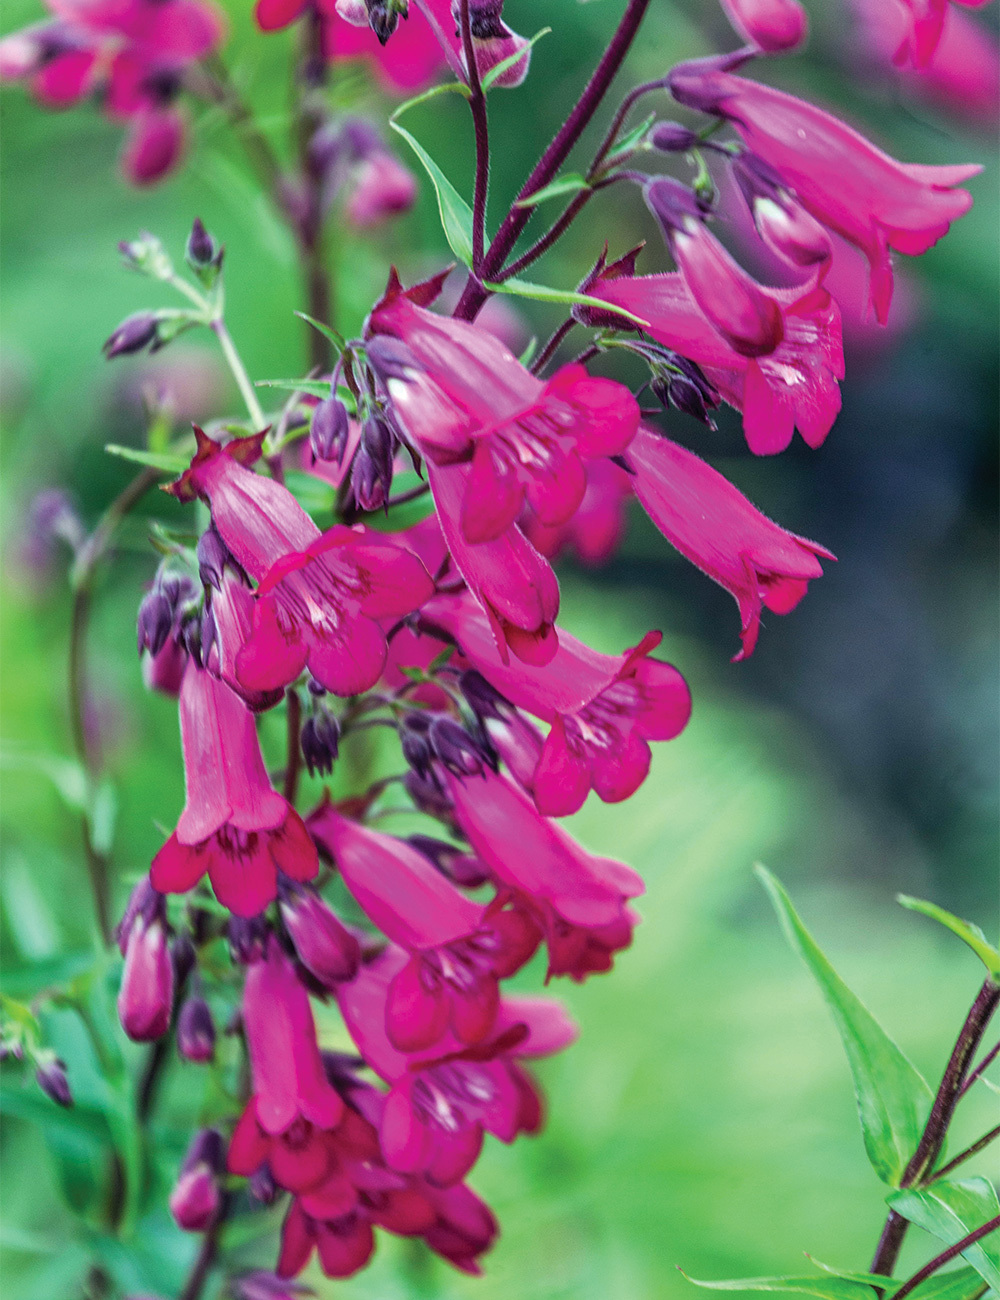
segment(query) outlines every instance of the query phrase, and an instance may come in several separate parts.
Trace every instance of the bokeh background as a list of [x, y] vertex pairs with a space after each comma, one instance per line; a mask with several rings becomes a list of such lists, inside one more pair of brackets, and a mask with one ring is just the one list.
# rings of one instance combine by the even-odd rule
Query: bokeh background
[[[597, 574], [564, 564], [564, 625], [601, 649], [615, 652], [654, 626], [694, 688], [695, 714], [682, 738], [658, 749], [647, 785], [624, 807], [589, 804], [573, 825], [588, 847], [630, 860], [649, 882], [636, 941], [610, 976], [559, 989], [581, 1023], [580, 1043], [541, 1070], [551, 1114], [542, 1138], [488, 1148], [472, 1182], [497, 1210], [504, 1231], [480, 1281], [461, 1277], [402, 1243], [383, 1240], [372, 1268], [347, 1284], [316, 1283], [320, 1296], [639, 1300], [695, 1294], [675, 1266], [702, 1277], [802, 1271], [804, 1250], [844, 1268], [866, 1266], [882, 1221], [880, 1191], [861, 1150], [847, 1065], [818, 993], [783, 941], [750, 868], [761, 859], [783, 878], [836, 966], [920, 1067], [936, 1080], [979, 978], [973, 956], [929, 922], [896, 907], [897, 890], [931, 898], [995, 931], [997, 840], [997, 215], [995, 109], [938, 103], [873, 57], [847, 0], [809, 5], [814, 33], [807, 53], [754, 72], [836, 109], [908, 162], [984, 161], [972, 212], [919, 264], [903, 258], [891, 329], [851, 326], [843, 413], [824, 447], [755, 461], [728, 412], [715, 432], [671, 415], [670, 434], [714, 461], [770, 515], [839, 555], [792, 616], [770, 618], [751, 662], [732, 666], [738, 631], [732, 600], [678, 558], [638, 515], [619, 557]], [[30, 500], [44, 487], [65, 487], [90, 523], [130, 476], [103, 444], [143, 442], [142, 387], [151, 380], [172, 390], [179, 422], [238, 409], [209, 339], [189, 335], [155, 359], [102, 363], [99, 344], [130, 310], [173, 303], [119, 265], [115, 243], [149, 228], [178, 255], [195, 214], [226, 243], [228, 324], [255, 379], [293, 375], [304, 370], [295, 253], [214, 113], [198, 118], [191, 158], [180, 176], [149, 192], [127, 191], [114, 174], [119, 134], [92, 110], [48, 116], [12, 90], [2, 100], [3, 837], [2, 932], [6, 992], [25, 999], [90, 962], [95, 942], [77, 819], [65, 800], [69, 743], [65, 685], [69, 602], [65, 554], [40, 548], [28, 530]], [[164, 1156], [136, 1239], [116, 1248], [74, 1217], [101, 1175], [101, 1130], [58, 1110], [9, 1064], [3, 1070], [4, 1300], [75, 1297], [89, 1262], [103, 1253], [125, 1286], [175, 1294], [195, 1245], [174, 1228], [163, 1207], [171, 1175], [211, 1087], [200, 1067], [174, 1062], [151, 1140]], [[134, 651], [135, 606], [155, 567], [142, 510], [125, 527], [98, 590], [91, 644], [95, 727], [116, 804], [114, 851], [117, 909], [180, 809], [183, 788], [174, 704], [144, 693]], [[528, 90], [493, 97], [495, 215], [562, 118], [616, 21], [614, 0], [509, 1], [505, 16], [517, 30], [554, 29], [536, 48]], [[335, 223], [338, 324], [355, 331], [394, 261], [407, 278], [440, 265], [447, 252], [426, 184], [415, 212], [373, 237]], [[561, 288], [575, 284], [608, 237], [614, 253], [647, 238], [642, 270], [666, 269], [667, 258], [638, 197], [617, 186], [531, 274]], [[656, 1], [625, 75], [634, 83], [732, 41], [712, 0]], [[279, 145], [286, 129], [288, 34], [260, 38], [233, 1], [227, 60]], [[414, 110], [407, 125], [467, 190], [472, 143], [463, 104], [450, 96]], [[47, 1014], [49, 1040], [72, 1065], [79, 1117], [108, 1103], [89, 1048], [71, 1012]], [[257, 1221], [233, 1226], [228, 1244], [246, 1264], [274, 1259]], [[955, 1143], [989, 1126], [990, 1095], [964, 1102]], [[5, 0], [4, 33], [41, 17], [35, 0]], [[340, 84], [383, 121], [387, 105], [354, 73]], [[560, 317], [528, 303], [522, 329], [544, 338]], [[142, 509], [159, 518], [178, 517], [152, 492]], [[992, 34], [995, 12], [975, 15]]]

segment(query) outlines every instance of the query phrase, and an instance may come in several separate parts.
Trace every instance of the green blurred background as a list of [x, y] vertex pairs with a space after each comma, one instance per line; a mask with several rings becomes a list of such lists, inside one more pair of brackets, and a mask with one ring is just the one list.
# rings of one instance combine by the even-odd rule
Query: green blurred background
[[[738, 628], [731, 599], [681, 562], [638, 516], [621, 555], [597, 575], [563, 566], [565, 627], [610, 652], [657, 626], [695, 693], [694, 719], [682, 738], [658, 749], [647, 785], [622, 808], [591, 802], [573, 824], [587, 846], [631, 861], [649, 882], [636, 941], [609, 976], [553, 990], [569, 1001], [582, 1029], [578, 1045], [540, 1069], [551, 1107], [545, 1135], [505, 1148], [490, 1143], [472, 1181], [497, 1211], [504, 1231], [480, 1281], [461, 1277], [402, 1243], [383, 1239], [372, 1268], [349, 1283], [315, 1282], [320, 1296], [640, 1300], [694, 1294], [674, 1266], [702, 1277], [802, 1271], [802, 1250], [844, 1268], [867, 1266], [882, 1220], [880, 1192], [863, 1154], [846, 1063], [817, 991], [783, 941], [750, 868], [761, 859], [783, 878], [836, 966], [920, 1067], [936, 1080], [979, 979], [975, 961], [955, 940], [893, 903], [897, 889], [924, 896], [996, 929], [996, 175], [992, 168], [971, 183], [977, 205], [936, 250], [903, 268], [906, 326], [877, 348], [862, 339], [849, 348], [843, 415], [822, 450], [754, 461], [729, 414], [715, 433], [672, 415], [670, 433], [720, 466], [769, 514], [840, 556], [789, 619], [770, 618], [750, 664], [730, 665]], [[50, 116], [13, 90], [2, 99], [3, 810], [2, 934], [6, 992], [25, 999], [91, 960], [94, 938], [77, 819], [57, 787], [70, 749], [65, 698], [68, 602], [64, 555], [45, 559], [24, 535], [31, 497], [46, 486], [64, 486], [89, 524], [131, 475], [102, 451], [106, 442], [142, 444], [141, 387], [151, 379], [172, 389], [179, 421], [238, 409], [210, 341], [190, 334], [156, 359], [102, 364], [99, 344], [130, 310], [173, 303], [119, 265], [115, 243], [149, 228], [178, 256], [195, 214], [226, 243], [228, 324], [255, 379], [302, 373], [303, 337], [291, 310], [302, 305], [291, 241], [256, 192], [218, 116], [202, 114], [183, 173], [150, 192], [127, 191], [114, 174], [120, 134], [90, 109]], [[104, 1164], [99, 1139], [4, 1065], [4, 1300], [52, 1300], [77, 1294], [89, 1261], [103, 1252], [124, 1287], [175, 1294], [195, 1247], [168, 1219], [163, 1202], [190, 1128], [212, 1097], [204, 1070], [175, 1061], [149, 1142], [163, 1154], [136, 1237], [117, 1247], [80, 1228], [65, 1203], [88, 1195]], [[116, 913], [179, 810], [183, 789], [174, 704], [144, 693], [133, 648], [136, 602], [155, 565], [142, 512], [127, 524], [99, 586], [90, 649], [96, 734], [115, 796]], [[763, 66], [759, 75], [835, 107], [908, 162], [995, 161], [994, 135], [914, 100], [889, 71], [860, 77], [849, 16], [839, 2], [810, 8], [815, 33], [806, 56]], [[615, 22], [616, 4], [509, 0], [505, 16], [517, 30], [556, 29], [536, 47], [529, 90], [492, 98], [494, 222], [576, 94]], [[426, 185], [415, 213], [372, 236], [357, 236], [335, 218], [338, 325], [355, 331], [394, 261], [407, 279], [439, 265], [447, 253]], [[615, 253], [646, 237], [645, 271], [668, 266], [638, 197], [617, 186], [531, 274], [570, 288], [609, 236]], [[657, 1], [625, 74], [633, 83], [728, 41], [712, 0]], [[286, 131], [288, 33], [261, 39], [234, 7], [226, 58], [280, 148]], [[448, 97], [414, 110], [407, 125], [466, 190], [472, 144], [463, 104]], [[57, 1011], [44, 1021], [52, 1044], [69, 1062], [80, 1114], [107, 1110], [109, 1096], [73, 1014]], [[992, 1123], [989, 1093], [963, 1103], [954, 1150]], [[259, 1224], [230, 1233], [234, 1262], [266, 1265], [274, 1247], [254, 1240]], [[351, 74], [332, 100], [362, 91], [364, 108], [383, 121], [387, 105]], [[34, 0], [6, 0], [4, 33], [40, 17]], [[544, 338], [560, 316], [529, 304], [523, 328]], [[142, 508], [159, 518], [182, 518], [153, 493]]]

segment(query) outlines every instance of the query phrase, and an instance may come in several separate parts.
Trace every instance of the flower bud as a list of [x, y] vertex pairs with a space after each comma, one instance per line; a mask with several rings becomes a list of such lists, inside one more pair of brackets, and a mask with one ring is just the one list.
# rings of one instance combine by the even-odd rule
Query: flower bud
[[365, 28], [369, 25], [367, 5], [361, 0], [336, 0], [335, 8], [337, 15], [350, 25], [361, 28]]
[[298, 957], [304, 967], [326, 988], [331, 988], [340, 982], [353, 979], [359, 969], [361, 954], [358, 940], [343, 924], [315, 890], [283, 883], [280, 906], [281, 915]]
[[697, 134], [679, 123], [671, 121], [656, 122], [646, 138], [658, 150], [666, 153], [685, 152], [700, 143]]
[[393, 474], [394, 435], [386, 421], [378, 416], [371, 416], [364, 422], [359, 446], [352, 466], [351, 487], [356, 502], [363, 510], [375, 510], [381, 508], [388, 500]]
[[188, 1149], [177, 1181], [169, 1197], [169, 1209], [175, 1221], [182, 1230], [200, 1232], [208, 1228], [218, 1211], [220, 1203], [219, 1177], [225, 1166], [225, 1148], [220, 1134], [215, 1129], [204, 1129], [195, 1135]]
[[378, 39], [380, 44], [384, 46], [395, 31], [400, 17], [406, 18], [408, 13], [407, 0], [365, 0], [367, 10], [368, 24]]
[[315, 714], [306, 721], [302, 728], [301, 737], [301, 750], [310, 775], [331, 773], [338, 754], [339, 746], [340, 727], [336, 717], [324, 708], [319, 708]]
[[197, 557], [200, 579], [204, 586], [210, 586], [216, 590], [221, 590], [223, 572], [227, 564], [236, 564], [215, 527], [210, 525], [200, 537], [197, 546]]
[[430, 741], [431, 719], [424, 713], [411, 712], [405, 715], [400, 725], [399, 733], [403, 757], [420, 779], [424, 780], [431, 775], [431, 762], [434, 755]]
[[430, 816], [440, 819], [447, 819], [452, 815], [453, 805], [451, 799], [435, 781], [425, 779], [413, 770], [409, 770], [404, 777], [404, 787], [417, 808]]
[[767, 53], [776, 53], [791, 50], [802, 44], [808, 34], [808, 19], [798, 0], [721, 0], [722, 6], [733, 27], [739, 35]]
[[48, 1056], [44, 1059], [38, 1057], [35, 1077], [36, 1081], [45, 1094], [62, 1107], [69, 1108], [74, 1104], [65, 1069], [65, 1063], [53, 1056]]
[[185, 257], [189, 266], [204, 284], [211, 285], [216, 278], [221, 267], [224, 250], [208, 232], [200, 219], [195, 217], [185, 250]]
[[166, 596], [161, 591], [153, 589], [143, 600], [140, 605], [137, 620], [137, 641], [139, 654], [147, 650], [155, 657], [163, 649], [173, 626], [174, 612]]
[[229, 1285], [233, 1300], [298, 1300], [302, 1297], [316, 1296], [311, 1288], [268, 1272], [255, 1271], [232, 1279]]
[[463, 696], [478, 719], [502, 719], [510, 715], [513, 705], [503, 696], [475, 669], [468, 669], [461, 674], [458, 681], [459, 688]]
[[322, 461], [335, 461], [339, 463], [343, 458], [347, 445], [350, 429], [349, 415], [346, 406], [338, 398], [332, 397], [319, 402], [313, 414], [309, 435], [310, 447], [315, 458]]
[[180, 1055], [185, 1059], [194, 1063], [205, 1063], [214, 1060], [216, 1032], [213, 1019], [209, 1007], [202, 997], [191, 997], [184, 1002], [179, 1012], [177, 1024], [177, 1044]]
[[247, 919], [231, 915], [228, 925], [228, 938], [232, 960], [240, 965], [248, 965], [262, 959], [270, 928], [261, 915]]
[[490, 879], [489, 872], [479, 859], [450, 843], [428, 836], [416, 834], [408, 837], [408, 842], [425, 856], [429, 858], [444, 876], [463, 888], [472, 889], [478, 888]]
[[127, 317], [114, 331], [101, 347], [107, 360], [117, 356], [137, 353], [144, 350], [156, 341], [159, 321], [156, 315], [150, 312], [140, 312]]
[[129, 268], [158, 279], [169, 280], [173, 274], [173, 264], [161, 241], [154, 234], [144, 231], [135, 240], [119, 242], [118, 248], [126, 264]]
[[447, 770], [455, 775], [472, 775], [481, 773], [484, 765], [495, 768], [497, 764], [496, 756], [484, 734], [478, 737], [471, 734], [460, 723], [449, 717], [440, 714], [432, 722], [429, 738], [433, 752]]
[[137, 921], [141, 919], [148, 925], [154, 920], [164, 921], [166, 914], [164, 896], [153, 888], [148, 875], [139, 880], [133, 888], [121, 919], [115, 930], [115, 937], [121, 953], [125, 956], [130, 935]]
[[152, 1041], [166, 1033], [170, 1025], [174, 987], [174, 970], [163, 924], [158, 918], [148, 923], [143, 916], [139, 916], [132, 926], [126, 945], [125, 962], [117, 1004], [120, 1021], [127, 1035], [135, 1041]]
[[387, 150], [383, 148], [368, 155], [361, 163], [355, 175], [352, 192], [346, 206], [346, 215], [354, 226], [361, 229], [371, 228], [392, 217], [407, 212], [413, 205], [417, 192], [417, 182], [413, 174]]

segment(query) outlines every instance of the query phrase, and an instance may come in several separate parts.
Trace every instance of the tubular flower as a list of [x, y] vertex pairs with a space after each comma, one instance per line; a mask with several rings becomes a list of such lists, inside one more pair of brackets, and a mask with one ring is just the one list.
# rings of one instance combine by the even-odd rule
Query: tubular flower
[[630, 476], [610, 459], [589, 460], [586, 467], [587, 487], [579, 508], [572, 518], [561, 525], [546, 526], [528, 509], [520, 519], [520, 526], [530, 541], [544, 557], [555, 560], [566, 549], [573, 552], [581, 564], [594, 568], [602, 566], [615, 554], [624, 536], [626, 503], [632, 494]]
[[[945, 32], [950, 13], [949, 0], [895, 0], [905, 15], [905, 26], [892, 60], [898, 65], [910, 64], [914, 69], [923, 69], [929, 66], [937, 51]], [[954, 0], [955, 3], [974, 8], [984, 5], [988, 0]]]
[[557, 654], [544, 666], [531, 668], [500, 661], [486, 620], [467, 597], [440, 596], [426, 606], [422, 617], [430, 628], [444, 629], [457, 643], [468, 660], [510, 703], [552, 724], [529, 785], [539, 811], [554, 817], [578, 811], [592, 788], [607, 802], [618, 802], [631, 796], [647, 776], [651, 759], [649, 741], [673, 739], [685, 727], [690, 715], [692, 697], [682, 677], [673, 666], [648, 657], [661, 638], [659, 633], [649, 633], [638, 646], [618, 657], [601, 654], [560, 630]]
[[180, 691], [180, 723], [185, 765], [186, 803], [175, 831], [154, 858], [151, 871], [152, 886], [161, 892], [180, 893], [191, 889], [207, 871], [219, 901], [238, 916], [253, 917], [276, 898], [278, 869], [298, 881], [311, 879], [319, 869], [316, 851], [300, 817], [271, 786], [263, 762], [252, 716], [241, 700], [222, 682], [190, 661]]
[[647, 183], [643, 192], [647, 205], [660, 224], [669, 247], [690, 294], [707, 320], [733, 350], [746, 357], [757, 357], [773, 353], [783, 339], [783, 316], [779, 302], [740, 267], [707, 229], [706, 216], [689, 189], [671, 178], [657, 177]]
[[581, 365], [566, 365], [546, 384], [529, 373], [495, 336], [473, 324], [437, 315], [414, 303], [392, 278], [384, 298], [370, 313], [368, 359], [387, 390], [400, 429], [423, 456], [440, 465], [472, 460], [465, 482], [460, 519], [464, 539], [473, 544], [496, 540], [516, 519], [526, 498], [543, 524], [556, 525], [568, 520], [580, 505], [586, 488], [585, 459], [622, 453], [638, 428], [639, 408], [630, 391], [613, 381], [589, 376]]
[[130, 126], [121, 162], [127, 179], [140, 186], [164, 177], [179, 159], [184, 143], [184, 121], [174, 106], [184, 68], [217, 48], [225, 29], [220, 13], [204, 0], [51, 0], [54, 20], [13, 34], [0, 42], [0, 78], [12, 80], [28, 80], [36, 97], [49, 108], [69, 108], [99, 89], [103, 92], [104, 111], [111, 120]]
[[327, 1079], [318, 1047], [310, 1002], [292, 963], [272, 936], [268, 938], [263, 958], [249, 965], [244, 989], [243, 1018], [249, 1052], [254, 1091], [233, 1133], [228, 1155], [230, 1172], [250, 1176], [265, 1162], [278, 1185], [297, 1193], [317, 1185], [335, 1173], [337, 1156], [332, 1133], [343, 1121], [346, 1109], [340, 1095]]
[[722, 7], [737, 33], [766, 53], [777, 53], [792, 50], [803, 43], [808, 33], [808, 19], [798, 0], [721, 0]]
[[478, 1158], [485, 1131], [509, 1143], [521, 1132], [536, 1132], [541, 1120], [541, 1106], [533, 1085], [519, 1062], [519, 1058], [551, 1054], [573, 1042], [577, 1031], [560, 1004], [544, 999], [506, 999], [500, 1005], [492, 1038], [469, 1049], [453, 1039], [444, 1039], [430, 1056], [397, 1052], [385, 1033], [385, 1010], [393, 980], [406, 964], [406, 954], [390, 946], [351, 983], [337, 990], [338, 1003], [350, 1033], [366, 1061], [390, 1087], [380, 1121], [380, 1142], [385, 1161], [393, 1170], [422, 1175], [434, 1186], [447, 1187], [460, 1181]]
[[641, 876], [622, 863], [589, 854], [556, 824], [540, 814], [533, 801], [508, 779], [485, 769], [480, 777], [458, 778], [449, 773], [446, 778], [457, 822], [478, 856], [501, 884], [538, 916], [549, 947], [549, 975], [567, 973], [577, 980], [592, 972], [610, 969], [614, 952], [630, 945], [635, 917], [626, 906], [626, 901], [645, 892]]
[[930, 249], [973, 204], [969, 192], [954, 188], [980, 171], [979, 165], [931, 166], [899, 163], [846, 124], [813, 105], [781, 91], [721, 70], [716, 59], [678, 65], [669, 76], [670, 91], [678, 102], [729, 120], [751, 151], [770, 165], [813, 216], [862, 250], [869, 261], [871, 299], [877, 319], [883, 324], [888, 316], [893, 284], [890, 250], [916, 256]]
[[429, 1049], [450, 1029], [458, 1041], [467, 1045], [481, 1042], [492, 1030], [500, 1002], [498, 980], [513, 974], [529, 959], [538, 943], [538, 931], [517, 911], [500, 911], [472, 901], [437, 869], [428, 857], [406, 842], [367, 828], [340, 815], [328, 801], [309, 820], [310, 830], [370, 920], [393, 942], [409, 953], [407, 964], [391, 981], [386, 1007], [386, 1032], [393, 1045], [402, 1052]]
[[631, 274], [629, 258], [602, 270], [585, 291], [644, 317], [652, 337], [696, 363], [725, 400], [742, 412], [744, 432], [750, 449], [756, 454], [778, 453], [790, 444], [796, 426], [809, 446], [821, 446], [842, 405], [838, 384], [844, 373], [840, 310], [823, 290], [801, 297], [799, 289], [770, 291], [783, 308], [783, 340], [771, 355], [749, 358], [732, 349], [710, 325], [695, 304], [682, 277], [676, 273], [638, 277]]
[[250, 636], [235, 657], [235, 677], [244, 691], [264, 695], [293, 681], [307, 666], [326, 688], [344, 696], [368, 689], [379, 679], [386, 662], [386, 639], [377, 619], [399, 617], [419, 607], [433, 593], [433, 584], [417, 557], [382, 536], [364, 529], [336, 526], [323, 534], [284, 487], [245, 468], [259, 455], [260, 435], [221, 447], [198, 431], [198, 450], [191, 466], [171, 489], [183, 501], [202, 495], [210, 501], [216, 530], [239, 565], [259, 583]]
[[742, 650], [733, 658], [739, 661], [754, 652], [763, 607], [780, 614], [789, 613], [805, 595], [809, 581], [822, 575], [820, 560], [836, 558], [820, 545], [786, 531], [759, 512], [731, 483], [692, 452], [643, 427], [630, 450], [629, 459], [636, 472], [636, 495], [659, 530], [684, 556], [733, 595], [740, 609]]
[[493, 541], [469, 544], [458, 522], [469, 468], [461, 465], [438, 467], [428, 463], [427, 473], [438, 513], [438, 521], [453, 562], [489, 620], [501, 658], [506, 659], [509, 651], [528, 664], [545, 664], [555, 652], [558, 641], [553, 627], [559, 606], [559, 586], [551, 568], [514, 523]]

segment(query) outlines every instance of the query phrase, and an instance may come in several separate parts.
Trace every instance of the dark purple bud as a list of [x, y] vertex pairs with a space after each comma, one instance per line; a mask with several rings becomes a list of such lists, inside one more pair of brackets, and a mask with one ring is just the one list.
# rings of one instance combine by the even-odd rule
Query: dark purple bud
[[456, 775], [472, 775], [481, 773], [484, 765], [496, 768], [497, 758], [484, 733], [479, 736], [472, 735], [459, 723], [450, 717], [439, 715], [433, 719], [429, 740], [434, 754], [449, 771]]
[[503, 0], [470, 0], [469, 11], [471, 33], [474, 38], [480, 40], [498, 39], [506, 35], [506, 28], [502, 21]]
[[218, 1211], [220, 1203], [219, 1177], [225, 1166], [225, 1148], [220, 1134], [215, 1129], [204, 1129], [195, 1135], [188, 1149], [177, 1181], [169, 1197], [170, 1212], [177, 1223], [184, 1231], [203, 1232], [211, 1223]]
[[276, 1200], [279, 1190], [269, 1167], [266, 1162], [256, 1169], [248, 1180], [248, 1188], [251, 1196], [257, 1201], [265, 1206], [269, 1206]]
[[255, 1271], [230, 1280], [229, 1286], [233, 1300], [298, 1300], [302, 1297], [312, 1297], [316, 1294], [310, 1287], [289, 1280], [278, 1278], [273, 1272]]
[[676, 122], [656, 122], [646, 138], [656, 149], [666, 153], [685, 152], [698, 144], [699, 139], [696, 133]]
[[693, 191], [673, 178], [665, 177], [655, 177], [644, 186], [643, 193], [647, 206], [659, 222], [668, 240], [675, 230], [690, 231], [692, 221], [700, 222], [704, 220], [705, 213]]
[[189, 266], [198, 273], [212, 267], [217, 268], [221, 265], [223, 250], [209, 233], [200, 219], [195, 217], [187, 243], [185, 254]]
[[489, 872], [476, 857], [445, 841], [422, 835], [411, 835], [408, 842], [420, 852], [430, 859], [442, 874], [463, 888], [475, 889], [490, 880]]
[[147, 1042], [163, 1036], [170, 1026], [174, 988], [174, 969], [163, 923], [157, 918], [148, 923], [141, 914], [133, 923], [126, 943], [125, 962], [117, 1002], [119, 1018], [126, 1034], [134, 1041]]
[[400, 725], [399, 732], [403, 756], [415, 773], [423, 780], [429, 777], [432, 771], [431, 765], [434, 755], [430, 740], [431, 720], [426, 714], [413, 712], [405, 715]]
[[676, 102], [700, 112], [711, 113], [720, 112], [725, 96], [724, 83], [720, 83], [714, 74], [734, 71], [750, 58], [760, 53], [756, 47], [750, 46], [726, 54], [710, 56], [678, 64], [668, 73], [667, 86], [671, 95]]
[[476, 669], [469, 669], [462, 673], [458, 680], [459, 690], [478, 719], [503, 719], [510, 716], [513, 707]]
[[14, 1040], [4, 1039], [0, 1038], [0, 1062], [8, 1060], [15, 1060], [19, 1061], [23, 1060], [25, 1055], [23, 1042], [19, 1039]]
[[302, 728], [301, 737], [301, 750], [310, 775], [331, 773], [339, 750], [340, 727], [336, 717], [324, 708], [319, 708], [313, 717], [308, 718]]
[[246, 965], [262, 959], [269, 931], [269, 927], [262, 915], [248, 919], [232, 916], [228, 924], [228, 937], [232, 959], [236, 963]]
[[413, 770], [409, 770], [404, 777], [404, 785], [406, 790], [416, 807], [430, 816], [447, 821], [452, 815], [453, 807], [451, 800], [441, 787], [433, 780], [424, 779]]
[[321, 1051], [321, 1058], [325, 1074], [331, 1085], [341, 1092], [363, 1086], [358, 1073], [365, 1065], [364, 1058], [356, 1054], [332, 1051]]
[[188, 934], [181, 934], [174, 938], [171, 948], [175, 972], [178, 982], [186, 981], [196, 964], [197, 956], [193, 942]]
[[158, 319], [152, 312], [139, 312], [125, 319], [106, 340], [102, 349], [107, 360], [118, 356], [141, 352], [156, 341], [158, 330]]
[[137, 643], [139, 655], [147, 651], [153, 656], [157, 656], [165, 644], [172, 629], [174, 620], [174, 611], [167, 597], [159, 590], [154, 588], [143, 600], [140, 605], [137, 618]]
[[317, 460], [339, 462], [343, 459], [349, 436], [350, 426], [349, 415], [345, 404], [334, 396], [320, 402], [314, 411], [309, 434], [310, 447]]
[[38, 1064], [35, 1075], [36, 1081], [46, 1095], [59, 1105], [68, 1108], [73, 1107], [73, 1099], [66, 1074], [64, 1062], [54, 1057]]
[[394, 436], [388, 424], [378, 416], [371, 416], [363, 425], [360, 443], [352, 465], [351, 486], [355, 500], [362, 509], [373, 510], [381, 508], [387, 501], [391, 487], [393, 472]]
[[318, 681], [314, 677], [310, 676], [307, 682], [307, 688], [310, 694], [316, 698], [322, 698], [328, 693], [327, 688]]
[[164, 921], [166, 916], [165, 898], [152, 887], [149, 877], [145, 876], [134, 886], [121, 919], [115, 930], [115, 937], [122, 955], [126, 954], [127, 943], [134, 925], [140, 918], [148, 925], [155, 920]]
[[385, 45], [396, 29], [400, 16], [407, 17], [407, 0], [365, 0], [368, 16], [369, 24], [381, 45]]
[[361, 953], [358, 941], [314, 890], [295, 886], [283, 879], [280, 906], [281, 916], [302, 965], [326, 988], [332, 988], [338, 983], [353, 979], [360, 967]]
[[368, 363], [378, 379], [383, 383], [392, 378], [409, 380], [422, 369], [409, 348], [403, 341], [387, 335], [376, 335], [365, 343], [365, 354]]
[[210, 586], [216, 590], [221, 590], [222, 578], [226, 565], [234, 562], [227, 547], [214, 527], [209, 527], [200, 537], [197, 546], [197, 559], [199, 567], [199, 575], [203, 585]]
[[209, 1007], [203, 998], [195, 996], [187, 999], [183, 1004], [178, 1015], [177, 1030], [177, 1044], [180, 1055], [185, 1059], [194, 1063], [205, 1063], [214, 1060], [216, 1032], [213, 1019]]

